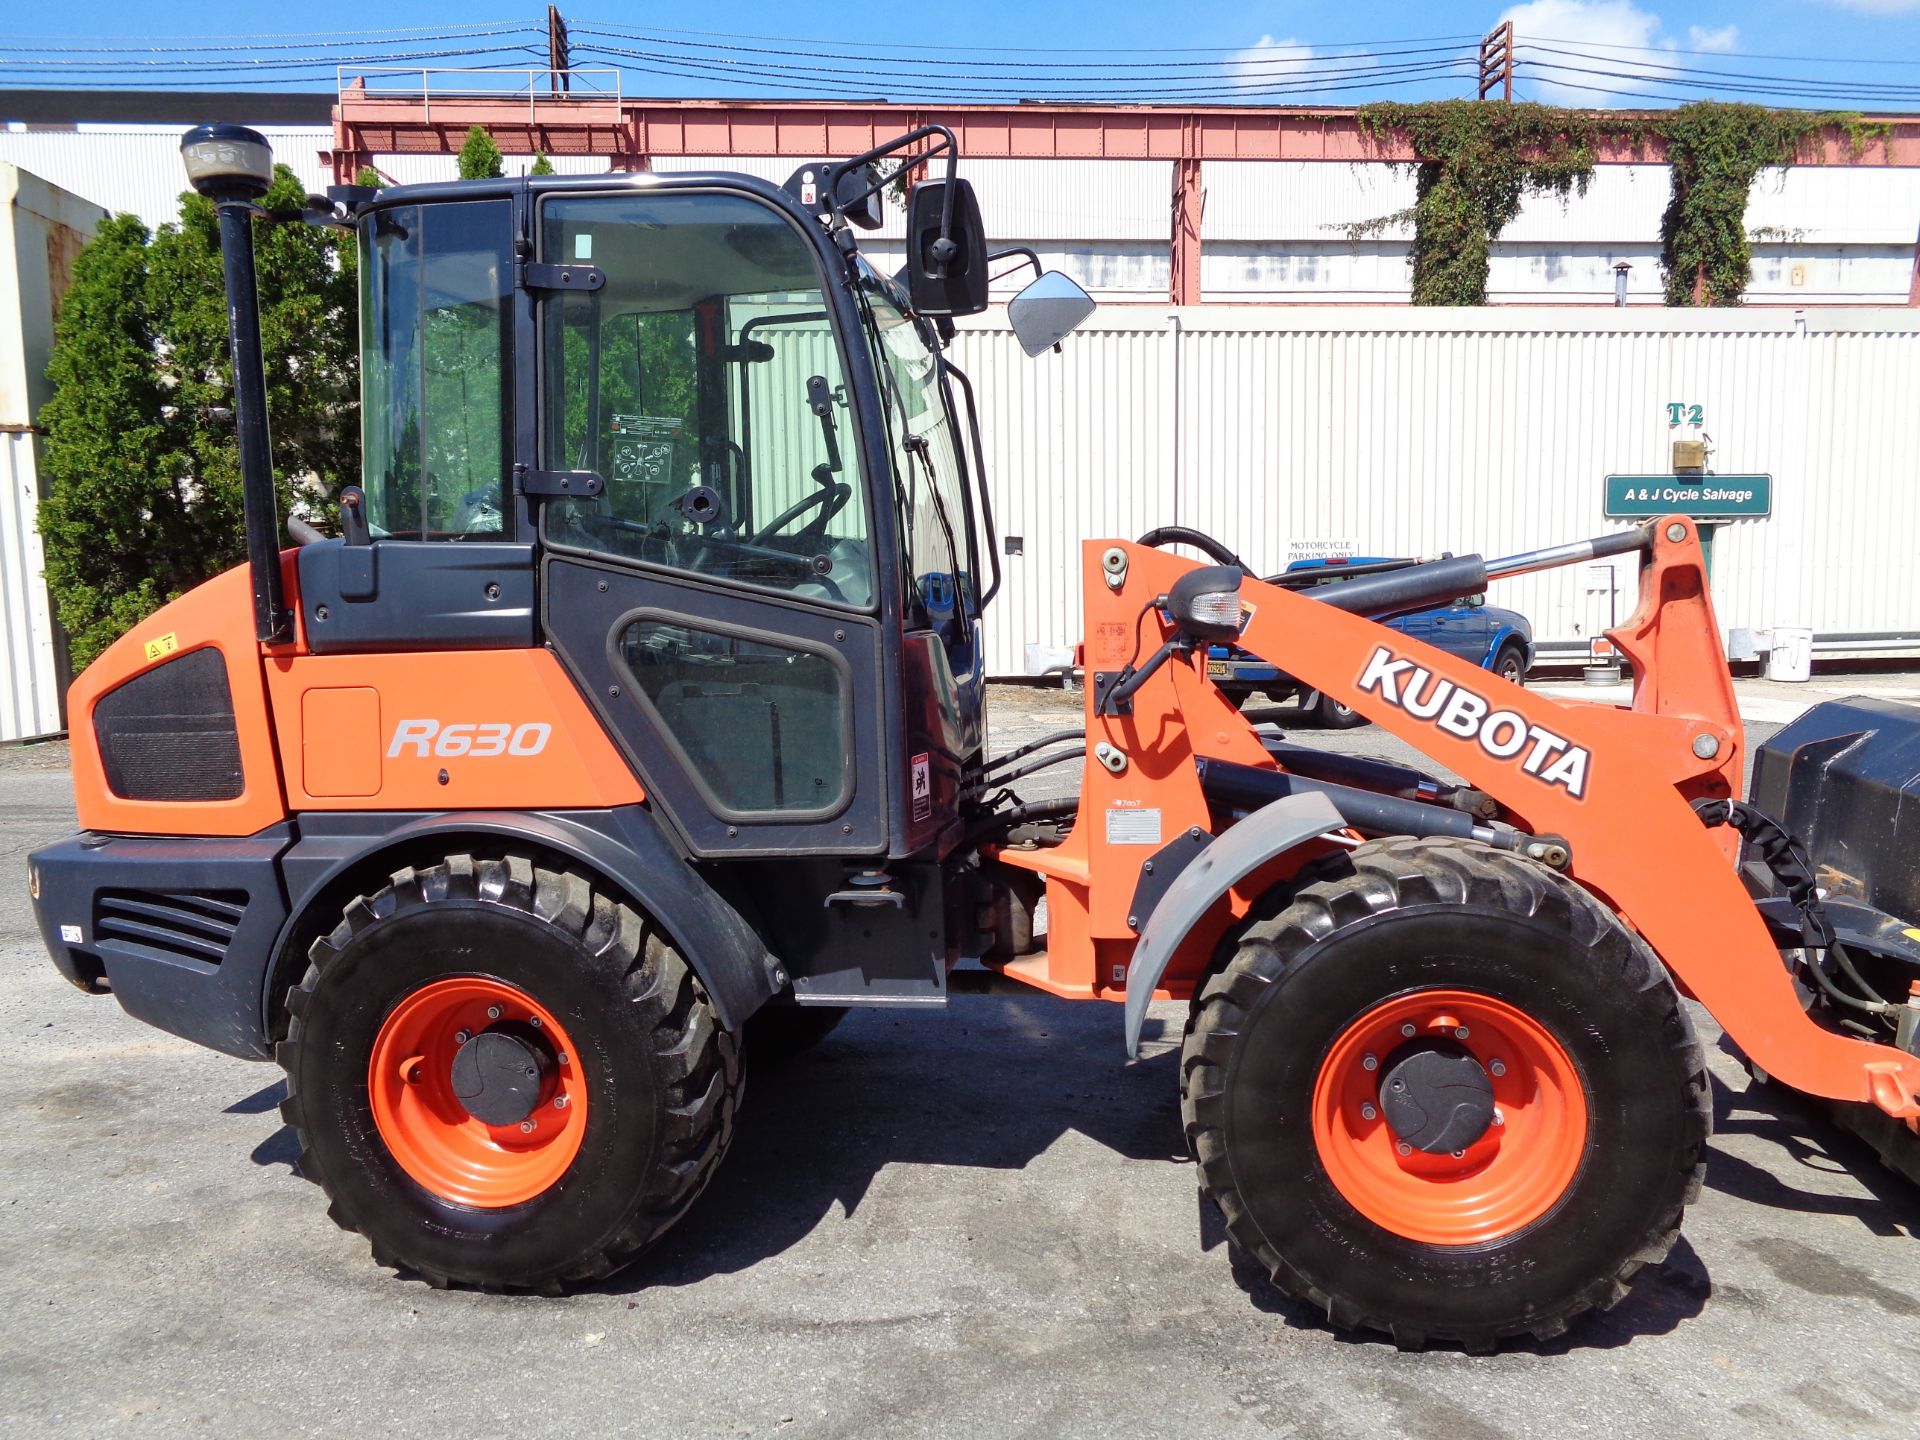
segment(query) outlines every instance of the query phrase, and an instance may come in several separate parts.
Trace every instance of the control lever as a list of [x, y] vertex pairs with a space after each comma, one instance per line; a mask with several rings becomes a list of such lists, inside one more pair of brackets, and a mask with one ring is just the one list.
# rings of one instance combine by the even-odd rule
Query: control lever
[[339, 504], [342, 538], [347, 546], [366, 546], [371, 544], [371, 534], [365, 508], [365, 494], [363, 488], [354, 484], [342, 487], [339, 496]]
[[816, 466], [811, 474], [816, 482], [824, 488], [831, 483], [826, 477], [840, 472], [843, 468], [832, 411], [833, 395], [824, 377], [818, 374], [809, 377], [806, 383], [808, 400], [813, 413], [819, 418], [824, 442], [828, 457], [823, 466]]

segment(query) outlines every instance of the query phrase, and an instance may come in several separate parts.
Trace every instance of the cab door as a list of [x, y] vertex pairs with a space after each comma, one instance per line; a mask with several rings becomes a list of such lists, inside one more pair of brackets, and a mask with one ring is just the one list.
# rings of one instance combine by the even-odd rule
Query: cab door
[[554, 295], [544, 302], [539, 353], [543, 466], [541, 609], [547, 636], [691, 852], [702, 857], [790, 854], [879, 855], [889, 846], [887, 587], [853, 396], [861, 374], [849, 364], [824, 265], [837, 262], [785, 207], [748, 190], [671, 186], [556, 192], [538, 196], [538, 254], [546, 264], [597, 266], [600, 288]]

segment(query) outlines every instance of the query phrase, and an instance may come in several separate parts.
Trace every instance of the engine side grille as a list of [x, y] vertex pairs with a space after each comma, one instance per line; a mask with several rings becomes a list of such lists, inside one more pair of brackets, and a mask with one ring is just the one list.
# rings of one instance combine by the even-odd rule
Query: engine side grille
[[176, 891], [105, 889], [95, 898], [94, 939], [99, 945], [113, 942], [213, 965], [222, 963], [250, 898], [245, 890]]
[[180, 802], [228, 800], [242, 796], [245, 786], [232, 700], [224, 657], [218, 649], [205, 647], [149, 670], [104, 695], [94, 706], [93, 725], [108, 786], [116, 796], [130, 800]]

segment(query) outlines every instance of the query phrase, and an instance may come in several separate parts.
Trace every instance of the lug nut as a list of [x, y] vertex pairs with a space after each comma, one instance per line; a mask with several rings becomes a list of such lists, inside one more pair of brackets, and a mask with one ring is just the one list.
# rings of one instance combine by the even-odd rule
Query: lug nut
[[1410, 1155], [1411, 1151], [1411, 1147], [1409, 1143], [1403, 1141], [1396, 1144], [1396, 1150], [1399, 1155], [1406, 1156]]
[[529, 1024], [532, 1028], [537, 1029], [541, 1028], [542, 1022], [539, 1016], [536, 1015], [529, 1018]]
[[1363, 1069], [1370, 1072], [1377, 1070], [1379, 1062], [1376, 1056], [1370, 1053], [1363, 1057]]
[[1466, 1151], [1457, 1149], [1451, 1152], [1451, 1157], [1457, 1160], [1463, 1159]]
[[522, 1121], [519, 1127], [522, 1133], [533, 1133], [536, 1129], [536, 1122], [531, 1119]]
[[1493, 1114], [1491, 1122], [1493, 1126], [1504, 1126], [1504, 1114], [1497, 1108]]
[[565, 1094], [560, 1094], [555, 1097], [553, 1101], [554, 1108], [563, 1110], [569, 1106], [569, 1096]]
[[1489, 1064], [1489, 1071], [1495, 1078], [1503, 1076], [1506, 1072], [1506, 1067], [1503, 1061], [1496, 1059]]
[[569, 1056], [565, 1053], [561, 1053], [557, 1055], [557, 1063], [561, 1066], [566, 1066], [570, 1063]]
[[1375, 1106], [1370, 1103], [1364, 1103], [1360, 1111], [1362, 1118], [1368, 1121], [1374, 1121], [1377, 1117], [1377, 1111]]
[[491, 1020], [498, 1020], [501, 1016], [502, 1012], [500, 1006], [490, 1006], [487, 1011], [487, 1017]]
[[466, 1029], [456, 1030], [455, 1037], [456, 1043], [464, 1045], [470, 1039], [470, 1034]]
[[1416, 1033], [1416, 1027], [1412, 1022], [1406, 1022], [1401, 1027], [1401, 1034], [1405, 1037], [1412, 1038]]
[[1454, 1034], [1456, 1039], [1464, 1041], [1469, 1038], [1470, 1032], [1469, 1027], [1461, 1026], [1455, 1029]]

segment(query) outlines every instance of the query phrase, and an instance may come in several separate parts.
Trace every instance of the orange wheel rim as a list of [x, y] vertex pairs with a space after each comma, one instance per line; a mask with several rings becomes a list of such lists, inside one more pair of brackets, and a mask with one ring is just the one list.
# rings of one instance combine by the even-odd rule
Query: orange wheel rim
[[[553, 1015], [519, 988], [481, 976], [436, 981], [408, 995], [388, 1014], [374, 1040], [368, 1071], [368, 1093], [375, 1125], [394, 1159], [412, 1179], [443, 1200], [478, 1208], [501, 1208], [533, 1199], [559, 1180], [579, 1152], [586, 1122], [587, 1095], [576, 1049]], [[543, 1048], [544, 1071], [527, 1117], [518, 1123], [490, 1125], [470, 1113], [455, 1092], [454, 1060], [468, 1040], [500, 1029], [533, 1037]]]
[[[1557, 1038], [1524, 1012], [1491, 997], [1463, 991], [1427, 990], [1396, 997], [1363, 1014], [1338, 1037], [1320, 1066], [1312, 1101], [1314, 1139], [1321, 1163], [1340, 1194], [1366, 1219], [1404, 1238], [1435, 1245], [1472, 1245], [1514, 1234], [1549, 1212], [1566, 1193], [1580, 1167], [1589, 1134], [1588, 1107], [1579, 1071]], [[1494, 1121], [1480, 1138], [1455, 1153], [1427, 1153], [1402, 1142], [1387, 1120], [1380, 1098], [1380, 1079], [1401, 1046], [1432, 1039], [1448, 1039], [1468, 1050], [1486, 1071], [1493, 1089]]]

